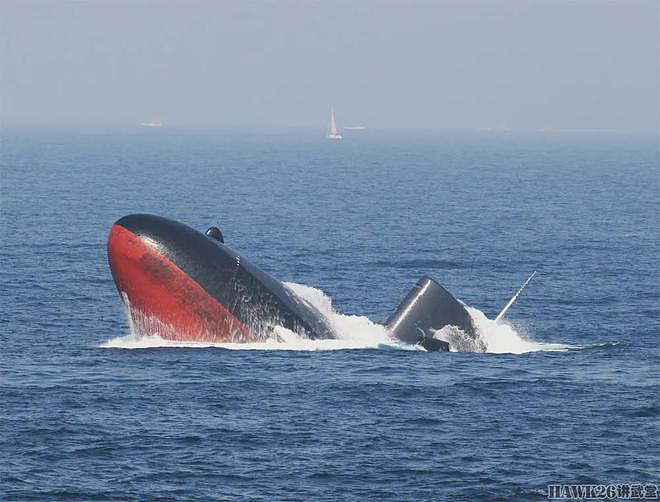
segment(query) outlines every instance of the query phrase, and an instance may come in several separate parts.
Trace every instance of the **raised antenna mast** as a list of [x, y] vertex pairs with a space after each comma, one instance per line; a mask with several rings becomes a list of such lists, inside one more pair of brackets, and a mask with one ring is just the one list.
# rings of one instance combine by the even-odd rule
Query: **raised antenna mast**
[[527, 279], [509, 301], [495, 319], [495, 322], [499, 322], [504, 316], [512, 305], [516, 302], [518, 298], [536, 274], [535, 270]]

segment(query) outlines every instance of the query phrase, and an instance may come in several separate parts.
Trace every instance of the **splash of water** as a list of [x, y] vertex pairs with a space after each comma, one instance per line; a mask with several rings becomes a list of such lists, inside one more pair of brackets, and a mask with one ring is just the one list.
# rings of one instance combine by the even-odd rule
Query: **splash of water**
[[510, 324], [503, 321], [496, 321], [489, 319], [481, 310], [466, 305], [467, 310], [471, 317], [476, 330], [477, 338], [472, 338], [454, 326], [447, 326], [435, 333], [436, 337], [446, 341], [450, 344], [450, 350], [461, 352], [478, 352], [519, 354], [540, 351], [563, 351], [577, 347], [565, 344], [539, 342], [532, 340], [530, 335], [520, 328], [515, 328]]
[[[425, 350], [418, 346], [412, 346], [392, 339], [383, 325], [375, 323], [365, 316], [347, 315], [336, 312], [332, 305], [332, 299], [319, 289], [297, 283], [284, 283], [292, 292], [311, 305], [324, 315], [338, 337], [337, 339], [313, 340], [301, 337], [295, 333], [280, 326], [275, 326], [272, 336], [262, 342], [248, 343], [213, 343], [180, 341], [163, 338], [159, 330], [141, 333], [131, 324], [131, 334], [111, 339], [100, 346], [104, 348], [123, 348], [127, 349], [169, 347], [217, 347], [235, 350], [337, 350], [373, 348], [403, 350]], [[471, 352], [512, 353], [516, 354], [542, 350], [566, 350], [572, 346], [560, 344], [549, 344], [532, 341], [528, 336], [522, 336], [509, 324], [488, 319], [479, 309], [467, 307], [477, 330], [478, 338], [474, 340], [454, 326], [447, 326], [435, 333], [436, 337], [448, 341], [452, 351]]]
[[391, 339], [384, 326], [373, 322], [365, 316], [347, 315], [336, 312], [332, 306], [332, 301], [326, 294], [319, 290], [305, 285], [293, 283], [284, 283], [292, 292], [311, 305], [324, 315], [338, 337], [334, 339], [313, 340], [302, 337], [291, 331], [280, 326], [274, 327], [272, 336], [261, 342], [247, 343], [214, 343], [177, 341], [161, 337], [156, 322], [142, 324], [146, 326], [154, 326], [155, 329], [143, 334], [130, 322], [131, 333], [126, 336], [113, 338], [100, 346], [104, 348], [125, 348], [129, 349], [163, 347], [218, 347], [236, 350], [329, 350], [358, 349], [385, 347], [416, 350], [415, 348]]

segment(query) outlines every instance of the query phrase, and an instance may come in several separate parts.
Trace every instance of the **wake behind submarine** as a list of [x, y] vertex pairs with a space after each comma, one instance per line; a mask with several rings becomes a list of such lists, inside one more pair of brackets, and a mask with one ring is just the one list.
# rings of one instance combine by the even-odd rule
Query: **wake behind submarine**
[[[120, 219], [112, 226], [108, 240], [108, 260], [117, 289], [126, 307], [131, 328], [140, 334], [157, 334], [166, 339], [181, 341], [233, 343], [260, 342], [271, 336], [275, 326], [281, 326], [309, 339], [330, 339], [338, 337], [321, 312], [225, 244], [220, 229], [213, 227], [203, 233], [179, 222], [151, 214], [133, 214]], [[456, 326], [476, 341], [477, 336], [471, 317], [464, 306], [436, 281], [424, 275], [387, 320], [385, 325], [391, 338], [413, 345], [420, 345], [429, 351], [449, 351], [449, 343], [434, 337], [434, 332], [448, 325]]]

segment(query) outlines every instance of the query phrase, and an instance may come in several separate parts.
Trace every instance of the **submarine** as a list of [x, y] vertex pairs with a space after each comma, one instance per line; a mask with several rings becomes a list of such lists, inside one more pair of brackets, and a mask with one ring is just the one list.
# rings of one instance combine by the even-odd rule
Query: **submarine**
[[[110, 229], [107, 246], [108, 261], [116, 287], [125, 306], [131, 328], [139, 333], [155, 334], [169, 340], [199, 342], [244, 343], [263, 341], [272, 336], [274, 327], [281, 326], [309, 339], [331, 339], [339, 336], [320, 311], [226, 244], [220, 228], [212, 227], [203, 233], [177, 221], [150, 214], [132, 214], [119, 219]], [[476, 329], [465, 306], [440, 284], [429, 276], [423, 276], [387, 319], [385, 326], [391, 338], [413, 345], [420, 345], [428, 351], [449, 351], [449, 342], [435, 338], [434, 332], [448, 325], [455, 326], [472, 338], [477, 339]]]

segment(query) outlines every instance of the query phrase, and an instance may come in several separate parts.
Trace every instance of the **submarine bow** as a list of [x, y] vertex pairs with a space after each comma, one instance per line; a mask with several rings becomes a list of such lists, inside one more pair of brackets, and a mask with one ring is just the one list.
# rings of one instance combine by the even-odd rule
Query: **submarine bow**
[[127, 308], [129, 320], [137, 332], [158, 335], [165, 339], [204, 342], [235, 342], [239, 343], [261, 341], [268, 337], [274, 326], [281, 326], [308, 338], [335, 338], [335, 334], [316, 309], [297, 297], [283, 285], [220, 241], [173, 220], [149, 214], [133, 214], [120, 219], [112, 226], [108, 240], [108, 260], [116, 286]]

